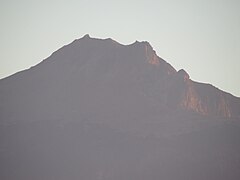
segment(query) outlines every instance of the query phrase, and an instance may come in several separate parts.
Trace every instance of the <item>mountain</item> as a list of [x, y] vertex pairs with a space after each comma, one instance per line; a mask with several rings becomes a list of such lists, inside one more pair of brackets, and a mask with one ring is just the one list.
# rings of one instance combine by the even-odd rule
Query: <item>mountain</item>
[[86, 35], [61, 48], [37, 65], [27, 70], [15, 74], [0, 81], [0, 179], [7, 180], [19, 179], [113, 179], [117, 180], [128, 179], [134, 180], [175, 179], [239, 179], [240, 157], [240, 99], [209, 84], [194, 82], [185, 70], [176, 71], [171, 65], [159, 57], [148, 42], [138, 42], [128, 45], [123, 45], [111, 39], [97, 39]]

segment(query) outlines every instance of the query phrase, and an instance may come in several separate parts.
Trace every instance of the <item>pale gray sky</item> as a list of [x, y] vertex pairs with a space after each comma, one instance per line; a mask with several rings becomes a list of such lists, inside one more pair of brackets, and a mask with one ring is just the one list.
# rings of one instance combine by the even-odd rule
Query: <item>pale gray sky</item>
[[210, 83], [218, 87], [240, 97], [240, 0], [145, 0], [68, 0], [64, 1], [58, 0], [0, 0], [0, 20], [1, 24], [0, 33], [0, 78], [2, 78], [19, 71], [30, 67], [38, 63], [49, 56], [52, 52], [76, 39], [81, 37], [85, 34], [89, 34], [93, 37], [104, 38], [110, 37], [123, 44], [128, 44], [132, 43], [136, 40], [148, 40], [156, 51], [158, 55], [174, 66], [177, 70], [183, 68], [188, 72], [193, 80]]

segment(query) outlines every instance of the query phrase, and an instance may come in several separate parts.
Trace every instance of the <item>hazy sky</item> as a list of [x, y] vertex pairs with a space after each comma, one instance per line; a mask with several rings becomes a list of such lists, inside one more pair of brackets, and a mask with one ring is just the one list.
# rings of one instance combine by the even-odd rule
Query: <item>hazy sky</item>
[[133, 43], [136, 39], [140, 41], [145, 40], [149, 41], [159, 56], [163, 58], [178, 70], [182, 68], [188, 72], [193, 80], [210, 83], [218, 87], [240, 97], [240, 0], [129, 0], [68, 0], [64, 1], [58, 0], [0, 0], [0, 20], [1, 24], [0, 33], [0, 78], [4, 77], [34, 65], [46, 58], [53, 52], [59, 48], [86, 34], [90, 34], [91, 37], [105, 38], [110, 37], [123, 44], [128, 44]]

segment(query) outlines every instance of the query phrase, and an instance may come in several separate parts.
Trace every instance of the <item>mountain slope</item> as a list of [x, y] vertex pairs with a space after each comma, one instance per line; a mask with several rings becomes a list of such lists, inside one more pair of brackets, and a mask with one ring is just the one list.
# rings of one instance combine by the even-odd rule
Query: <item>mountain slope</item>
[[0, 80], [0, 179], [6, 180], [25, 179], [112, 179], [118, 180], [125, 179], [147, 179], [151, 180], [160, 179], [239, 179], [240, 157], [240, 145], [238, 140], [240, 136], [240, 99], [218, 89], [211, 85], [194, 82], [184, 70], [177, 71], [169, 64], [158, 56], [148, 42], [138, 42], [128, 45], [122, 45], [111, 39], [95, 39], [87, 35], [61, 48], [39, 64], [31, 68], [4, 79]]
[[[120, 44], [110, 39], [103, 40], [91, 38], [87, 35], [62, 48], [54, 53], [48, 58], [36, 66], [30, 69], [5, 79], [1, 80], [0, 95], [9, 99], [9, 95], [3, 93], [9, 93], [9, 90], [13, 91], [13, 96], [21, 92], [27, 96], [30, 94], [39, 95], [38, 91], [47, 91], [46, 93], [61, 91], [59, 89], [65, 89], [63, 96], [72, 91], [83, 89], [85, 85], [94, 90], [94, 88], [104, 88], [111, 91], [114, 87], [118, 89], [127, 89], [132, 88], [133, 91], [140, 93], [157, 101], [156, 103], [177, 108], [181, 107], [201, 114], [225, 117], [239, 117], [240, 99], [213, 87], [214, 86], [194, 82], [189, 79], [189, 75], [183, 70], [177, 71], [170, 65], [162, 59], [158, 57], [148, 42], [139, 42], [126, 46]], [[59, 95], [64, 91], [53, 94]], [[4, 101], [10, 102], [8, 99]], [[9, 106], [7, 109], [11, 109]]]

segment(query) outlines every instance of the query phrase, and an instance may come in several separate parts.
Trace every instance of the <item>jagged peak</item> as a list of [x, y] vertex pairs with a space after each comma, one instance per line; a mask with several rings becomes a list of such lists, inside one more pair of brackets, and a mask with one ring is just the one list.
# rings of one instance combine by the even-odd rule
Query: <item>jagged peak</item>
[[86, 34], [81, 38], [86, 39], [90, 39], [91, 38], [89, 34]]
[[177, 72], [178, 74], [178, 75], [184, 79], [185, 82], [187, 80], [190, 79], [190, 77], [188, 73], [183, 69], [181, 69]]
[[147, 41], [142, 41], [141, 43], [145, 45], [146, 46], [148, 46], [152, 48], [151, 44]]
[[133, 43], [129, 45], [132, 46], [140, 46], [138, 45], [143, 46], [149, 49], [153, 49], [153, 48], [149, 42], [147, 41], [139, 41], [137, 40]]
[[73, 42], [78, 42], [82, 40], [93, 40], [104, 41], [112, 43], [123, 46], [128, 46], [137, 47], [141, 46], [146, 48], [145, 49], [151, 50], [155, 52], [153, 49], [153, 48], [149, 42], [147, 41], [140, 41], [136, 40], [134, 43], [128, 44], [124, 44], [120, 43], [117, 41], [111, 38], [94, 38], [89, 35], [90, 34], [86, 34], [82, 37], [74, 40]]
[[94, 38], [89, 35], [90, 34], [85, 34], [83, 37], [76, 39], [72, 42], [77, 43], [75, 42], [79, 43], [83, 41], [81, 40], [92, 42], [96, 41], [100, 41], [105, 42], [103, 41], [117, 45], [119, 45], [124, 46], [124, 45], [111, 38]]

